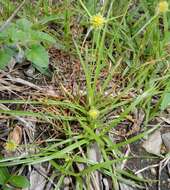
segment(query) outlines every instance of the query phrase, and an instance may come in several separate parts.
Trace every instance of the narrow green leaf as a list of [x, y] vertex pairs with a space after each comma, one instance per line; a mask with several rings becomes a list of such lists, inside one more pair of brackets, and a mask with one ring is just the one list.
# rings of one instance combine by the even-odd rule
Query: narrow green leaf
[[136, 181], [143, 182], [152, 182], [150, 181], [154, 182], [155, 181], [156, 183], [156, 180], [147, 179], [140, 177], [136, 176], [136, 175], [129, 171], [129, 172], [124, 170], [118, 169], [116, 169], [117, 172], [123, 175]]
[[63, 19], [63, 15], [59, 13], [57, 13], [57, 15], [43, 16], [42, 20], [39, 21], [40, 26], [41, 25], [44, 25], [48, 23], [48, 22], [52, 22], [59, 21], [62, 19]]
[[24, 159], [24, 157], [20, 158], [15, 157], [6, 159], [0, 161], [0, 166], [12, 166], [20, 164], [36, 164], [49, 161], [55, 159], [64, 158], [70, 153], [74, 150], [78, 148], [83, 145], [87, 144], [88, 142], [88, 141], [84, 139], [82, 140], [76, 141], [76, 143], [73, 143], [65, 148], [61, 150], [55, 152], [51, 154], [42, 154], [32, 155], [32, 156], [30, 155]]
[[30, 184], [28, 180], [25, 176], [13, 176], [9, 179], [9, 183], [14, 186], [17, 187], [22, 188], [26, 188], [30, 186]]

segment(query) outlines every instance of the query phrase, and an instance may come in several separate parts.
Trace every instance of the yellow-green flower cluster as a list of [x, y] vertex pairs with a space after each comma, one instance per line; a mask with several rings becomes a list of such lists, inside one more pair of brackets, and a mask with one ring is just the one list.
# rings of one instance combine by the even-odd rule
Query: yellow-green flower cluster
[[158, 13], [164, 13], [168, 11], [169, 5], [167, 1], [160, 1], [157, 8]]
[[93, 28], [97, 29], [102, 27], [106, 21], [104, 17], [102, 15], [98, 14], [97, 15], [91, 16], [90, 21], [90, 23], [92, 27]]
[[17, 147], [17, 145], [15, 141], [11, 140], [10, 140], [6, 142], [5, 146], [5, 150], [11, 152], [12, 152], [16, 151]]
[[88, 113], [90, 117], [90, 118], [94, 120], [98, 118], [99, 114], [99, 110], [95, 109], [96, 108], [91, 108]]

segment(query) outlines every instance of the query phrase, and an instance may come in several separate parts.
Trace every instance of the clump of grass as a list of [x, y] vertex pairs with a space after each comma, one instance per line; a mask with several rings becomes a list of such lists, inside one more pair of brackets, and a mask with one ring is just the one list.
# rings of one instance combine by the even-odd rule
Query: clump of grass
[[[83, 187], [84, 183], [90, 189], [90, 184], [87, 179], [91, 179], [93, 172], [99, 171], [104, 176], [109, 176], [112, 180], [112, 186], [117, 190], [119, 181], [139, 187], [148, 180], [136, 176], [132, 173], [125, 170], [124, 167], [120, 169], [123, 161], [131, 158], [122, 152], [122, 147], [127, 146], [135, 141], [139, 140], [155, 129], [148, 130], [147, 125], [154, 117], [160, 113], [160, 107], [165, 91], [169, 85], [169, 72], [167, 62], [169, 55], [165, 48], [166, 37], [168, 34], [168, 5], [166, 1], [158, 2], [159, 14], [155, 13], [155, 8], [154, 1], [149, 2], [145, 1], [135, 4], [130, 1], [123, 0], [127, 3], [121, 5], [124, 12], [116, 15], [113, 9], [116, 2], [108, 0], [102, 5], [99, 6], [99, 2], [93, 1], [97, 10], [92, 15], [89, 6], [80, 0], [75, 2], [73, 9], [75, 15], [81, 16], [81, 20], [80, 24], [88, 30], [92, 27], [91, 34], [88, 40], [83, 42], [86, 46], [82, 46], [83, 38], [79, 41], [74, 38], [71, 46], [75, 48], [72, 52], [77, 54], [81, 63], [85, 75], [86, 85], [86, 99], [83, 104], [79, 101], [73, 99], [69, 100], [55, 100], [47, 99], [45, 103], [38, 101], [23, 101], [19, 100], [15, 101], [8, 101], [1, 100], [0, 103], [30, 104], [34, 106], [40, 105], [55, 106], [61, 109], [59, 113], [55, 114], [47, 110], [43, 113], [38, 113], [14, 110], [12, 111], [2, 111], [0, 112], [16, 116], [28, 116], [40, 118], [48, 123], [50, 121], [60, 121], [64, 127], [65, 139], [55, 139], [51, 143], [49, 139], [45, 140], [47, 146], [41, 148], [33, 144], [29, 146], [35, 146], [39, 153], [21, 157], [4, 159], [0, 160], [0, 166], [10, 166], [18, 164], [35, 164], [45, 162], [49, 162], [56, 171], [60, 173], [55, 189], [62, 185], [64, 176], [71, 176], [75, 178], [76, 184]], [[110, 131], [128, 118], [135, 110], [141, 108], [145, 113], [145, 118], [142, 127], [142, 132], [119, 143], [113, 141], [109, 136]], [[102, 159], [98, 161], [94, 161], [88, 157], [87, 151], [96, 142]], [[66, 40], [70, 34], [71, 28], [66, 18], [63, 25]], [[74, 134], [72, 130], [72, 124], [73, 122], [79, 125], [82, 130], [81, 134]], [[75, 164], [82, 163], [85, 168], [77, 172]], [[64, 16], [70, 19], [71, 11], [67, 10]], [[63, 160], [63, 166], [58, 165], [59, 160]], [[107, 74], [101, 79], [105, 70], [107, 70]], [[110, 118], [110, 113], [113, 113], [114, 119]], [[87, 182], [82, 182], [85, 175]], [[164, 22], [160, 25], [160, 17]], [[65, 6], [70, 3], [65, 1]], [[71, 115], [65, 115], [66, 111]], [[121, 77], [122, 81], [116, 80]], [[111, 89], [110, 95], [107, 91]], [[101, 14], [96, 14], [101, 11]], [[113, 86], [115, 83], [116, 89]], [[67, 47], [69, 49], [70, 43]]]

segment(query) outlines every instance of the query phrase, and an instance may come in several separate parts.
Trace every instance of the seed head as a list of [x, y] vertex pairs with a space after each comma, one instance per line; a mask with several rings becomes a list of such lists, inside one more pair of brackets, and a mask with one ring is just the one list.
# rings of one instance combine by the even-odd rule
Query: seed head
[[96, 28], [101, 28], [104, 24], [105, 23], [105, 19], [102, 15], [98, 14], [93, 16], [90, 18], [90, 23], [92, 27], [98, 29]]
[[168, 9], [169, 5], [167, 1], [160, 1], [158, 5], [158, 13], [164, 13], [168, 11]]
[[90, 109], [88, 115], [89, 113], [90, 118], [94, 120], [98, 118], [99, 114], [99, 111], [97, 109], [93, 108]]
[[17, 146], [18, 145], [14, 142], [16, 141], [10, 140], [6, 142], [5, 149], [6, 151], [13, 152], [16, 150]]

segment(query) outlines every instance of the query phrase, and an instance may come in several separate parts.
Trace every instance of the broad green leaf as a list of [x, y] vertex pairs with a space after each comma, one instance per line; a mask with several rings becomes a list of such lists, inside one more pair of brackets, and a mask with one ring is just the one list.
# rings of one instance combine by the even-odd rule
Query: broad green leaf
[[5, 41], [8, 36], [6, 32], [6, 30], [4, 33], [4, 31], [0, 33], [0, 40], [1, 40]]
[[11, 44], [13, 44], [13, 34], [14, 36], [17, 30], [17, 29], [15, 25], [16, 24], [11, 23], [11, 25], [2, 32], [6, 34], [6, 39], [4, 39], [4, 43], [8, 45]]
[[21, 30], [15, 29], [15, 32], [12, 32], [11, 37], [11, 38], [14, 43], [21, 42], [23, 44], [26, 42], [30, 41], [30, 35], [27, 33]]
[[28, 49], [26, 50], [25, 54], [27, 59], [32, 62], [35, 67], [41, 72], [46, 72], [44, 71], [48, 70], [49, 60], [48, 54], [44, 47], [41, 45], [33, 45]]
[[5, 187], [4, 186], [3, 190], [15, 190], [13, 188]]
[[166, 109], [169, 105], [170, 107], [170, 92], [168, 92], [164, 94], [161, 104], [161, 108], [160, 106], [161, 110], [162, 110]]
[[38, 71], [45, 75], [49, 77], [51, 76], [51, 70], [50, 72], [49, 68], [37, 67], [39, 66], [33, 65]]
[[10, 175], [8, 169], [5, 167], [0, 167], [0, 185], [4, 185], [10, 177]]
[[45, 41], [49, 43], [56, 43], [56, 41], [53, 37], [46, 33], [37, 31], [33, 31], [32, 30], [31, 35], [32, 40], [35, 40], [39, 42], [44, 42]]
[[29, 31], [31, 29], [32, 25], [32, 23], [26, 19], [24, 18], [20, 19], [16, 21], [16, 26], [20, 29], [24, 31]]
[[9, 52], [4, 50], [0, 50], [0, 69], [4, 69], [8, 64], [10, 61], [12, 56]]
[[20, 188], [26, 188], [30, 186], [30, 184], [28, 180], [25, 176], [12, 176], [9, 180], [8, 182], [13, 186]]

